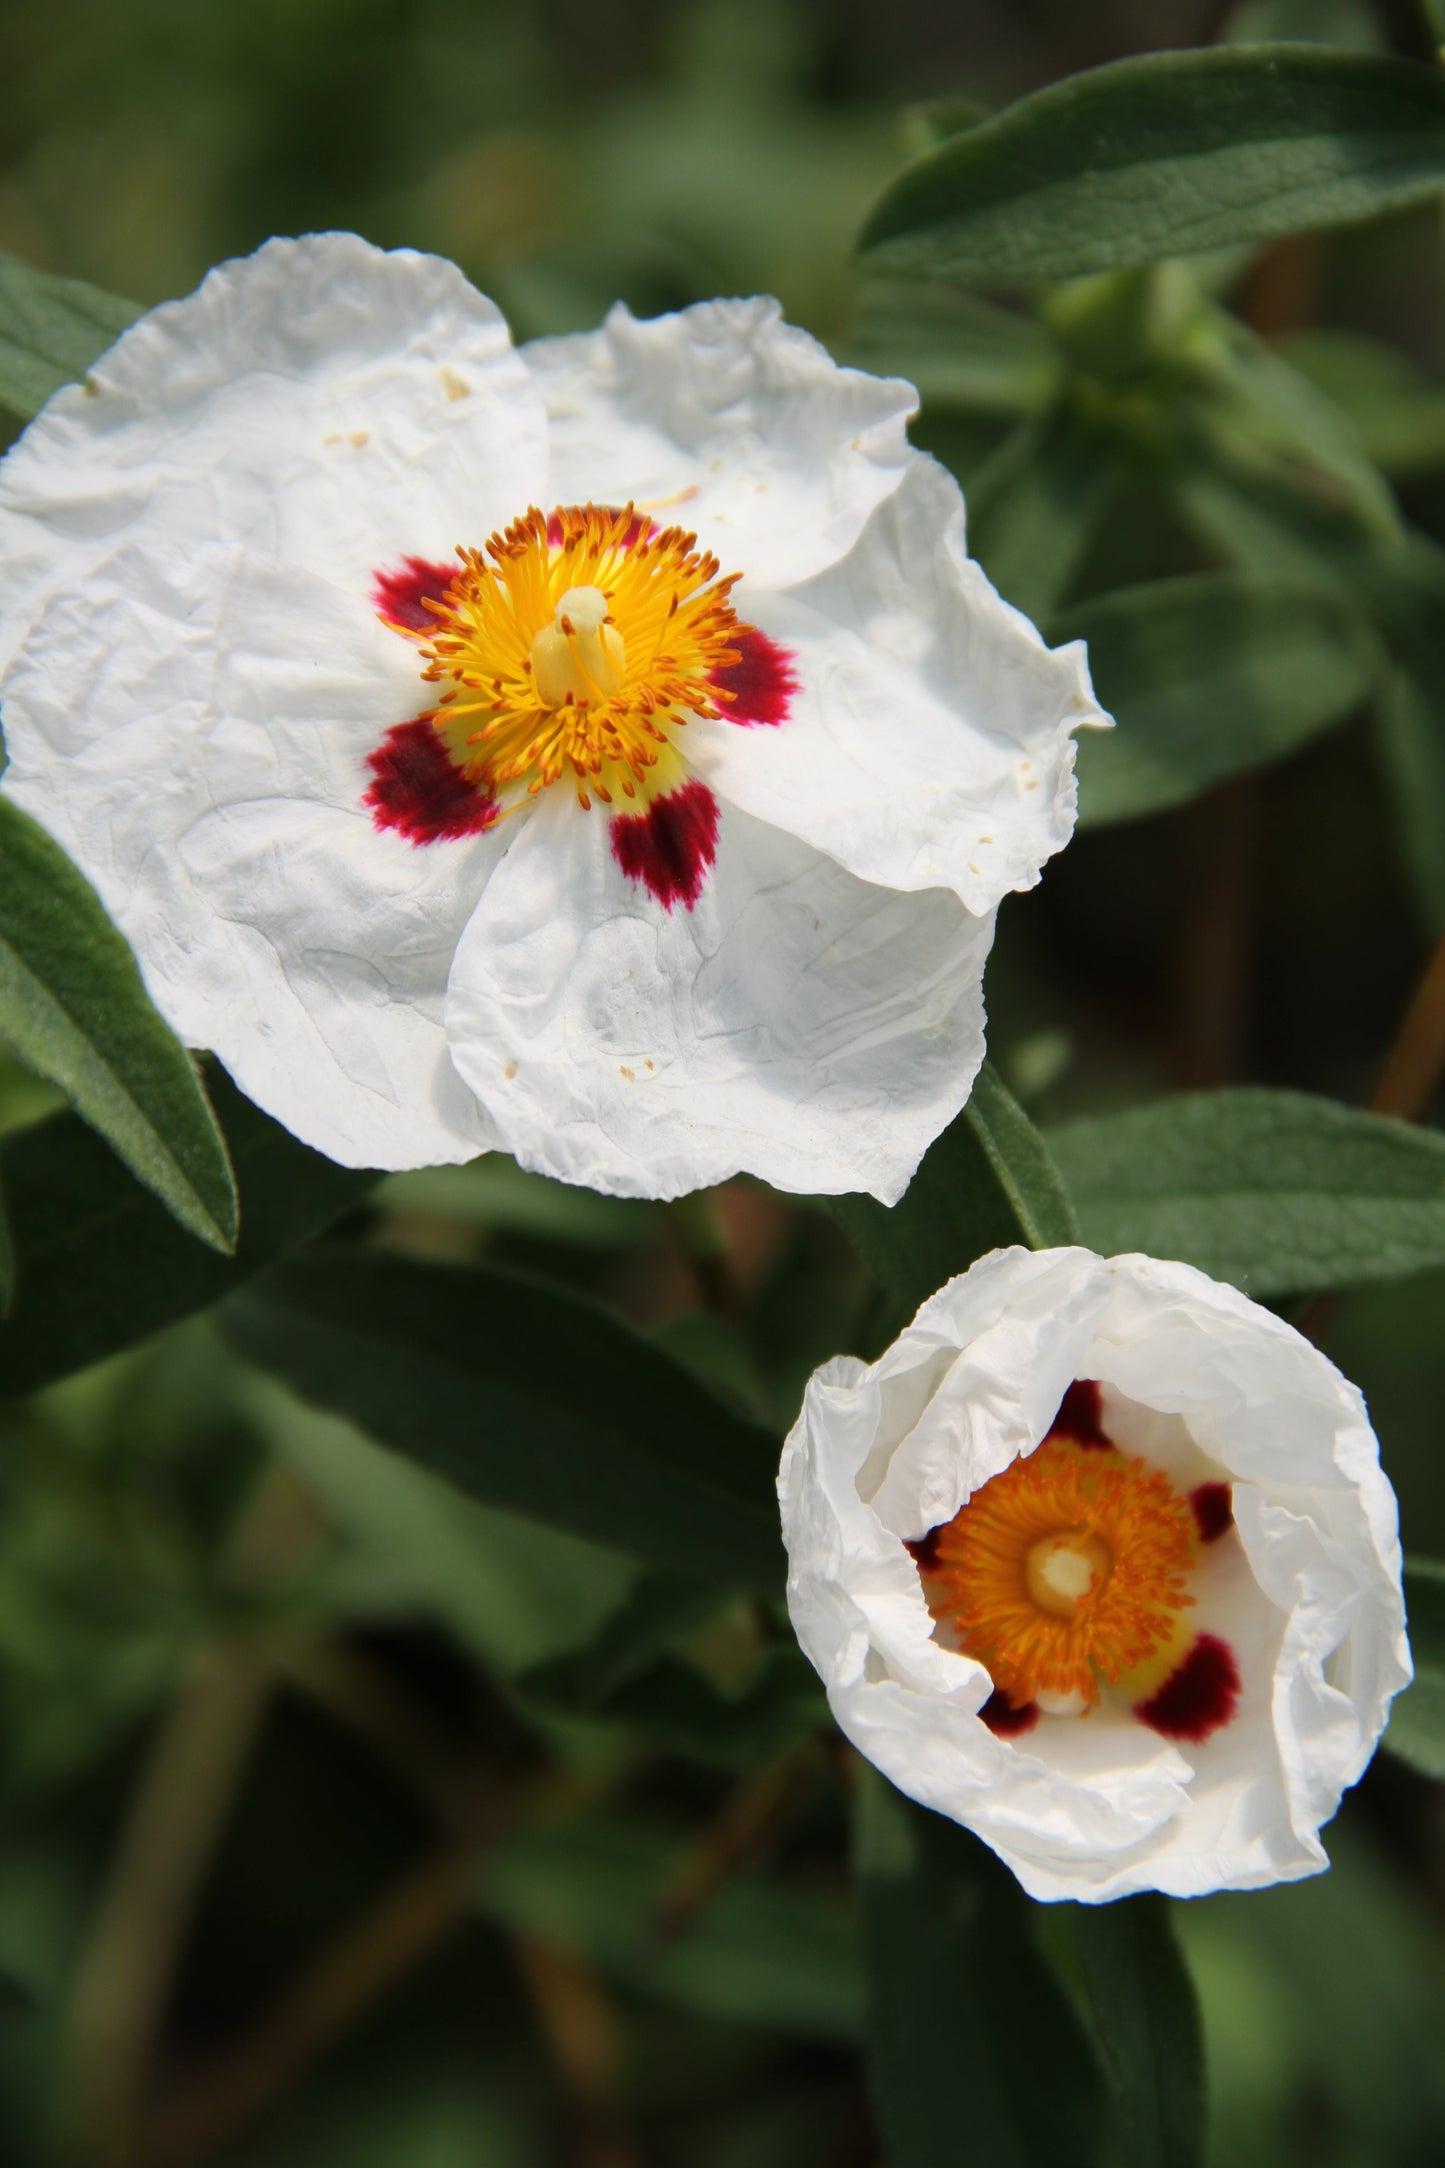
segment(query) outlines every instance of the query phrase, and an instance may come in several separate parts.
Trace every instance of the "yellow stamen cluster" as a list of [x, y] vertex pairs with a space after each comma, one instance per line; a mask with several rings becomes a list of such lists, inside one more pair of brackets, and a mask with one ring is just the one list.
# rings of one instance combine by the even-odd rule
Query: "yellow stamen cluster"
[[738, 575], [719, 579], [719, 562], [680, 527], [650, 533], [645, 515], [587, 504], [544, 513], [534, 507], [480, 549], [458, 548], [460, 568], [444, 599], [430, 603], [436, 628], [416, 635], [427, 659], [422, 676], [442, 686], [433, 718], [453, 757], [478, 787], [500, 797], [534, 795], [567, 778], [581, 802], [650, 799], [682, 778], [674, 734], [694, 716], [717, 716], [729, 696], [711, 682], [713, 674], [739, 659], [738, 623], [729, 598]]
[[1197, 1549], [1192, 1510], [1161, 1473], [1112, 1449], [1089, 1448], [1051, 1439], [986, 1483], [932, 1540], [924, 1586], [934, 1615], [950, 1622], [957, 1645], [985, 1665], [994, 1683], [1017, 1707], [1044, 1695], [1076, 1698], [1087, 1708], [1098, 1701], [1101, 1680], [1112, 1683], [1132, 1672], [1175, 1636], [1178, 1612], [1194, 1602], [1185, 1585]]

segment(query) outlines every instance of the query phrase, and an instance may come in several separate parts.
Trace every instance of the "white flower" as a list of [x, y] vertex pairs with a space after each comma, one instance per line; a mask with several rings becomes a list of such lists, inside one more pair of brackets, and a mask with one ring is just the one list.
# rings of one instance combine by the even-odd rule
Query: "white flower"
[[839, 368], [768, 301], [715, 302], [647, 323], [616, 309], [601, 332], [513, 349], [496, 308], [443, 261], [334, 235], [273, 242], [137, 324], [78, 387], [59, 392], [0, 468], [0, 697], [11, 765], [3, 784], [83, 866], [136, 949], [152, 996], [189, 1044], [212, 1048], [253, 1098], [334, 1159], [385, 1168], [458, 1160], [501, 1146], [532, 1168], [616, 1192], [669, 1196], [747, 1168], [783, 1188], [893, 1196], [966, 1096], [982, 1054], [982, 972], [1001, 895], [1030, 885], [1073, 827], [1072, 728], [1100, 717], [1079, 646], [1051, 653], [966, 557], [958, 489], [905, 439], [911, 387]]
[[1073, 1249], [993, 1252], [941, 1289], [876, 1365], [841, 1357], [813, 1376], [779, 1477], [793, 1622], [846, 1735], [906, 1793], [975, 1830], [1036, 1898], [1099, 1901], [1150, 1888], [1182, 1896], [1298, 1878], [1328, 1865], [1317, 1831], [1367, 1764], [1395, 1693], [1409, 1680], [1395, 1502], [1359, 1392], [1317, 1350], [1278, 1318], [1184, 1264]]

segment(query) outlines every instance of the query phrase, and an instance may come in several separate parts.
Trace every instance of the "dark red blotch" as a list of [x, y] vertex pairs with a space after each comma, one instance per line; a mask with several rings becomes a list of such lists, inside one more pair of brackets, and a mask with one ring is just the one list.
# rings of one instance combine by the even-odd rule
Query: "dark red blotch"
[[375, 574], [372, 594], [377, 610], [391, 622], [412, 631], [429, 631], [437, 624], [437, 613], [426, 606], [428, 599], [441, 604], [461, 568], [456, 561], [431, 561], [408, 555], [393, 569]]
[[1241, 1688], [1240, 1674], [1233, 1652], [1225, 1642], [1212, 1634], [1201, 1634], [1187, 1655], [1150, 1699], [1135, 1706], [1134, 1715], [1164, 1737], [1200, 1744], [1236, 1714]]
[[481, 793], [455, 766], [430, 719], [423, 717], [392, 727], [367, 759], [374, 778], [364, 797], [378, 829], [394, 829], [418, 845], [481, 833], [498, 818], [498, 801]]
[[1036, 1702], [1031, 1701], [1021, 1705], [1015, 1704], [1004, 1690], [997, 1688], [983, 1705], [979, 1713], [982, 1721], [996, 1736], [1007, 1737], [1018, 1736], [1031, 1730], [1039, 1720], [1040, 1711]]
[[737, 661], [722, 666], [710, 674], [709, 683], [724, 696], [717, 704], [724, 719], [749, 726], [782, 724], [787, 719], [792, 698], [800, 688], [792, 656], [755, 627], [741, 624], [729, 637], [730, 645], [739, 650]]
[[1097, 1381], [1076, 1379], [1068, 1388], [1045, 1438], [1063, 1437], [1083, 1446], [1108, 1449], [1112, 1443], [1102, 1428], [1101, 1387]]
[[1233, 1526], [1232, 1487], [1226, 1482], [1210, 1481], [1199, 1485], [1188, 1495], [1201, 1541], [1209, 1545], [1220, 1539]]
[[694, 779], [656, 801], [645, 814], [615, 816], [610, 823], [611, 848], [617, 864], [628, 878], [644, 883], [655, 898], [669, 909], [677, 902], [692, 910], [716, 856], [719, 815], [716, 799], [707, 787]]
[[938, 1565], [939, 1542], [945, 1524], [940, 1524], [918, 1539], [904, 1539], [904, 1546], [922, 1572], [936, 1572]]

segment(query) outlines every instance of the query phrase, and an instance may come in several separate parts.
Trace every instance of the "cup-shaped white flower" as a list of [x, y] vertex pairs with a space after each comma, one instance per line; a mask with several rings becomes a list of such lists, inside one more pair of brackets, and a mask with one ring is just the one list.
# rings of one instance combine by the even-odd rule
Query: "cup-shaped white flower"
[[1099, 1901], [1150, 1888], [1182, 1896], [1298, 1878], [1328, 1865], [1317, 1831], [1368, 1763], [1396, 1691], [1409, 1681], [1395, 1503], [1360, 1394], [1317, 1349], [1275, 1316], [1184, 1264], [1073, 1249], [993, 1252], [935, 1294], [877, 1364], [840, 1357], [812, 1378], [779, 1477], [792, 1621], [845, 1734], [906, 1793], [975, 1830], [1036, 1898]]
[[502, 317], [450, 264], [334, 234], [268, 245], [137, 324], [76, 388], [59, 392], [0, 467], [0, 690], [12, 793], [72, 852], [132, 941], [154, 999], [188, 1042], [215, 1050], [250, 1096], [335, 1159], [386, 1168], [461, 1159], [500, 1145], [539, 1170], [623, 1193], [668, 1196], [747, 1168], [784, 1188], [898, 1195], [927, 1144], [963, 1103], [983, 1053], [981, 976], [1002, 894], [1031, 885], [1073, 827], [1073, 728], [1100, 717], [1078, 645], [1052, 653], [967, 558], [958, 488], [905, 438], [912, 388], [838, 367], [767, 300], [711, 303], [645, 324], [617, 309], [600, 332], [512, 349]]

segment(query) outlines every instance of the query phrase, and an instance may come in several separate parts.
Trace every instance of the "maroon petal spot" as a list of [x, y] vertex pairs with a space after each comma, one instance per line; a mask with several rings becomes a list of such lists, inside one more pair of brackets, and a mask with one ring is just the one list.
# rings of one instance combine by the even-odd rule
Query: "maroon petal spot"
[[725, 697], [718, 704], [724, 719], [747, 726], [780, 724], [787, 720], [791, 700], [800, 688], [792, 656], [758, 629], [741, 624], [729, 642], [740, 650], [738, 660], [711, 673], [709, 682]]
[[377, 610], [391, 622], [413, 631], [429, 631], [437, 625], [436, 613], [425, 606], [428, 600], [442, 603], [460, 568], [456, 561], [432, 561], [407, 555], [394, 569], [378, 571], [374, 577], [372, 596]]
[[1095, 1380], [1076, 1380], [1068, 1388], [1047, 1433], [1046, 1438], [1062, 1437], [1081, 1446], [1109, 1448], [1112, 1442], [1103, 1431], [1101, 1417], [1101, 1388]]
[[904, 1539], [904, 1546], [922, 1573], [936, 1571], [938, 1565], [939, 1541], [945, 1524], [940, 1524], [918, 1539]]
[[996, 1735], [1003, 1737], [1018, 1736], [1031, 1730], [1038, 1721], [1040, 1713], [1037, 1703], [1032, 1701], [1017, 1706], [1002, 1689], [996, 1689], [983, 1705], [979, 1713], [984, 1724]]
[[1135, 1706], [1134, 1715], [1165, 1737], [1199, 1744], [1234, 1717], [1242, 1687], [1234, 1654], [1226, 1643], [1212, 1634], [1201, 1634], [1185, 1657], [1151, 1699]]
[[1223, 1482], [1206, 1482], [1196, 1487], [1189, 1495], [1201, 1541], [1209, 1545], [1222, 1537], [1233, 1525], [1231, 1485]]
[[617, 863], [627, 878], [642, 882], [667, 909], [681, 901], [690, 911], [702, 890], [706, 874], [715, 860], [719, 817], [717, 801], [703, 783], [691, 781], [656, 801], [646, 814], [613, 817], [610, 826], [611, 849]]
[[378, 829], [393, 828], [418, 845], [481, 833], [498, 818], [497, 799], [485, 795], [455, 766], [431, 721], [425, 717], [392, 727], [367, 759], [374, 778], [364, 796]]

